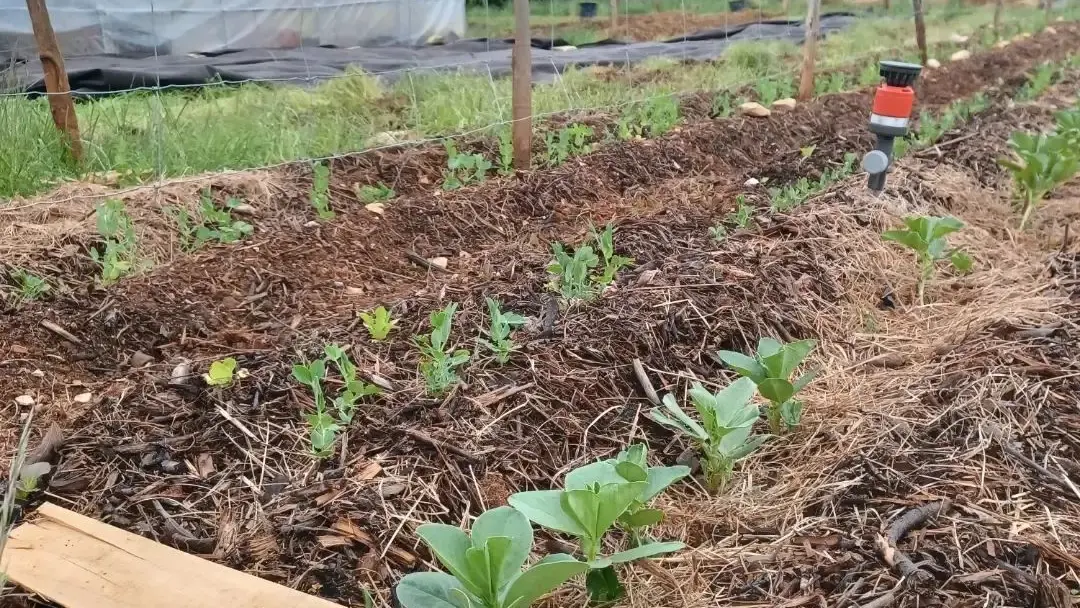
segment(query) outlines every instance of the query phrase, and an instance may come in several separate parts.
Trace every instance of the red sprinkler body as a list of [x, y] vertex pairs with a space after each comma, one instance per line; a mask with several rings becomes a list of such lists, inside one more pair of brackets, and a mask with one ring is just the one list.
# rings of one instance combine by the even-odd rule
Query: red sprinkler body
[[862, 167], [869, 175], [868, 185], [870, 189], [880, 193], [884, 188], [887, 173], [892, 163], [892, 154], [895, 138], [907, 135], [915, 100], [913, 85], [921, 71], [921, 65], [882, 60], [879, 71], [885, 82], [878, 87], [875, 94], [869, 128], [877, 137], [875, 149], [867, 153], [862, 160]]

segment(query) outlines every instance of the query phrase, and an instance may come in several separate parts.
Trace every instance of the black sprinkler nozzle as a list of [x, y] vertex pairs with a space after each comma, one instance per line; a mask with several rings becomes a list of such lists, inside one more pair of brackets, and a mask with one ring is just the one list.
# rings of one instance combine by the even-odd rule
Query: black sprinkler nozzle
[[884, 78], [888, 86], [899, 87], [907, 87], [913, 84], [921, 72], [922, 66], [915, 64], [896, 61], [880, 61], [879, 75]]

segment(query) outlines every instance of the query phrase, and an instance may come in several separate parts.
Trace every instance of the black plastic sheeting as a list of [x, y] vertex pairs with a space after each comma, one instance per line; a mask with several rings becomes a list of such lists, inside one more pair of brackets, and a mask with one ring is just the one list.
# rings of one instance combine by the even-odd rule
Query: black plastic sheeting
[[[349, 66], [357, 67], [391, 82], [409, 75], [466, 71], [499, 77], [510, 74], [512, 40], [468, 39], [445, 44], [420, 47], [385, 46], [381, 47], [331, 48], [321, 47], [285, 50], [253, 49], [206, 55], [129, 58], [110, 56], [73, 57], [66, 61], [71, 87], [76, 94], [87, 96], [143, 88], [170, 87], [192, 87], [214, 82], [238, 83], [256, 81], [309, 85], [338, 76]], [[804, 37], [802, 21], [771, 20], [724, 29], [707, 30], [664, 41], [626, 43], [610, 40], [580, 46], [571, 50], [556, 50], [565, 41], [533, 39], [532, 66], [534, 82], [550, 82], [556, 74], [572, 66], [600, 65], [619, 66], [636, 63], [652, 57], [664, 57], [682, 60], [708, 60], [717, 58], [733, 43], [750, 40], [784, 40], [801, 43]], [[15, 88], [31, 94], [45, 92], [40, 62], [35, 59], [13, 67], [8, 76], [14, 76]], [[831, 13], [821, 17], [822, 36], [850, 27], [858, 18], [852, 13]]]

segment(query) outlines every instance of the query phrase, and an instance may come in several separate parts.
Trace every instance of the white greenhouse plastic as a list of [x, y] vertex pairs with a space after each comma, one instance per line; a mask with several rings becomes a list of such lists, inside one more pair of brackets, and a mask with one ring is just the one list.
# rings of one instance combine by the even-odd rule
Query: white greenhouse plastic
[[[48, 4], [51, 20], [65, 55], [112, 55], [137, 56], [209, 53], [240, 49], [276, 49], [331, 45], [341, 47], [387, 44], [421, 44], [434, 37], [449, 39], [465, 35], [465, 0], [50, 0]], [[0, 0], [0, 51], [5, 57], [36, 56], [30, 20], [24, 0]]]

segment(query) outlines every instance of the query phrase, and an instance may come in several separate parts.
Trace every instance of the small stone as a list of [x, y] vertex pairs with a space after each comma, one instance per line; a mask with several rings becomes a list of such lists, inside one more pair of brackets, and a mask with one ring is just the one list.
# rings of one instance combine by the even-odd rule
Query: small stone
[[88, 392], [84, 392], [76, 395], [72, 398], [73, 402], [80, 404], [85, 404], [90, 402], [92, 398], [92, 393]]
[[771, 112], [769, 109], [758, 103], [754, 102], [745, 102], [739, 106], [739, 112], [744, 115], [755, 117], [765, 117], [770, 116]]
[[319, 226], [319, 222], [315, 221], [316, 220], [311, 220], [304, 224], [304, 227], [309, 228], [315, 228]]
[[367, 142], [368, 147], [390, 146], [402, 143], [411, 140], [411, 133], [407, 131], [386, 131], [375, 134]]
[[35, 405], [35, 400], [32, 396], [28, 395], [20, 395], [15, 398], [16, 404], [22, 407], [29, 407]]
[[37, 369], [32, 372], [31, 371], [31, 376], [35, 377], [36, 378], [42, 378], [45, 376], [45, 372], [39, 369]]
[[14, 344], [10, 347], [10, 351], [14, 354], [25, 355], [29, 354], [29, 350], [25, 347], [18, 344]]
[[996, 48], [1001, 49], [1006, 47], [1009, 46], [1010, 42], [1009, 40], [1000, 40], [994, 44], [994, 48]]
[[131, 356], [129, 361], [131, 366], [135, 368], [140, 368], [154, 361], [154, 357], [146, 354], [141, 351], [135, 351]]
[[242, 203], [232, 207], [232, 211], [240, 215], [251, 216], [257, 215], [257, 210], [252, 206], [246, 203]]
[[361, 287], [348, 286], [345, 290], [346, 295], [353, 296], [359, 296], [364, 294], [365, 290]]
[[439, 256], [441, 257], [429, 258], [427, 261], [434, 266], [444, 270], [448, 267], [448, 258]]
[[161, 462], [160, 465], [161, 469], [166, 473], [170, 474], [174, 474], [178, 472], [181, 467], [181, 463], [178, 461], [168, 459]]
[[385, 206], [383, 203], [374, 202], [365, 205], [365, 209], [369, 211], [378, 215], [383, 215], [385, 211]]
[[651, 284], [659, 273], [659, 269], [650, 269], [642, 272], [639, 276], [636, 282], [637, 285], [642, 286]]
[[1065, 20], [1063, 16], [1059, 16], [1054, 20], [1057, 22], [1064, 22]]
[[969, 39], [969, 36], [961, 35], [957, 33], [953, 33], [950, 37], [950, 40], [955, 43], [960, 44], [966, 43]]
[[951, 61], [959, 61], [969, 59], [971, 56], [971, 52], [966, 49], [962, 49], [952, 54], [950, 58]]
[[744, 183], [745, 186], [755, 186], [760, 184], [760, 181], [757, 179], [752, 177], [747, 179]]
[[1052, 35], [1057, 34], [1057, 30], [1051, 26], [1047, 26], [1044, 30], [1044, 32], [1045, 32]]
[[936, 59], [930, 57], [927, 62], [926, 66], [930, 68], [936, 69], [941, 67], [941, 63]]
[[333, 281], [332, 285], [336, 288], [344, 288], [345, 286], [343, 282], [339, 281]]
[[190, 362], [184, 361], [174, 367], [170, 374], [170, 383], [180, 384], [184, 384], [191, 378], [192, 374]]
[[775, 101], [770, 105], [774, 110], [789, 111], [795, 108], [798, 102], [793, 98], [784, 98]]

